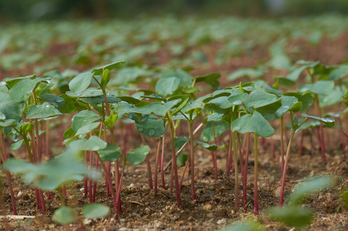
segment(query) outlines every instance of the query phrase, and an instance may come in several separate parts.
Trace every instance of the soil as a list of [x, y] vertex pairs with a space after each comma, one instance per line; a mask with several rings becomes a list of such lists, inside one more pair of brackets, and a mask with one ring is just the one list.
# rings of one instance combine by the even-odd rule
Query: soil
[[[120, 213], [118, 222], [114, 220], [112, 199], [107, 199], [105, 181], [98, 182], [97, 189], [96, 202], [105, 204], [111, 208], [110, 213], [107, 217], [98, 219], [81, 219], [86, 230], [211, 230], [221, 228], [232, 222], [247, 219], [257, 220], [269, 230], [289, 230], [290, 228], [269, 219], [266, 215], [267, 208], [278, 205], [280, 189], [280, 172], [279, 153], [276, 151], [276, 157], [272, 157], [270, 145], [266, 142], [266, 147], [259, 147], [260, 158], [259, 167], [259, 206], [261, 211], [259, 216], [254, 216], [253, 205], [253, 149], [250, 153], [247, 193], [248, 197], [248, 212], [244, 213], [241, 208], [235, 209], [234, 178], [225, 176], [225, 160], [226, 152], [218, 151], [218, 180], [214, 182], [214, 172], [210, 153], [200, 150], [196, 150], [196, 165], [195, 172], [196, 176], [195, 189], [197, 199], [192, 202], [191, 197], [189, 171], [186, 173], [181, 195], [181, 207], [177, 206], [175, 191], [171, 194], [169, 188], [164, 189], [160, 182], [158, 194], [154, 194], [153, 190], [149, 189], [147, 176], [146, 165], [132, 166], [126, 168], [122, 192], [122, 213]], [[322, 162], [320, 151], [316, 149], [314, 157], [310, 156], [310, 151], [305, 148], [302, 157], [298, 153], [298, 146], [295, 144], [291, 154], [286, 185], [286, 199], [291, 192], [291, 188], [305, 178], [313, 176], [331, 174], [335, 175], [336, 183], [334, 187], [311, 195], [304, 201], [303, 206], [310, 208], [315, 214], [315, 219], [307, 230], [344, 230], [347, 223], [347, 213], [340, 198], [340, 190], [348, 185], [348, 164], [342, 160], [339, 151], [339, 146], [327, 151], [328, 160], [326, 164]], [[51, 192], [52, 199], [48, 200], [46, 195], [47, 214], [43, 215], [36, 208], [35, 194], [32, 189], [22, 183], [19, 177], [13, 176], [18, 214], [35, 217], [22, 220], [14, 220], [2, 219], [0, 230], [82, 230], [81, 225], [77, 223], [63, 226], [52, 221], [52, 216], [55, 210], [60, 207], [60, 201], [57, 192]], [[82, 206], [90, 201], [84, 197], [83, 188], [83, 181], [67, 186], [67, 194], [66, 201], [68, 206], [75, 207], [80, 211]], [[7, 183], [4, 179], [4, 190], [2, 214], [11, 214], [11, 201]], [[169, 184], [170, 168], [166, 172], [166, 184]], [[242, 187], [240, 186], [240, 205], [242, 202]], [[183, 166], [179, 171], [179, 176], [182, 176]], [[140, 142], [136, 136], [132, 142]]]
[[[84, 228], [78, 223], [63, 226], [52, 221], [52, 216], [55, 210], [61, 206], [57, 192], [51, 192], [52, 199], [45, 198], [47, 209], [47, 213], [43, 215], [36, 208], [35, 193], [16, 176], [12, 176], [18, 214], [33, 217], [20, 220], [15, 220], [1, 217], [0, 230], [151, 230], [212, 230], [224, 227], [230, 223], [240, 220], [249, 219], [257, 220], [269, 230], [287, 230], [292, 229], [269, 219], [266, 215], [266, 210], [272, 206], [277, 206], [279, 202], [280, 182], [279, 142], [275, 134], [276, 156], [272, 156], [270, 145], [267, 141], [265, 147], [259, 147], [259, 198], [260, 216], [253, 216], [253, 149], [250, 153], [247, 194], [248, 194], [248, 212], [244, 213], [241, 208], [235, 209], [234, 178], [225, 176], [225, 163], [226, 153], [223, 149], [218, 151], [218, 179], [215, 183], [211, 156], [210, 152], [197, 149], [195, 153], [196, 163], [195, 172], [196, 176], [195, 189], [197, 200], [191, 201], [189, 170], [186, 174], [181, 193], [181, 207], [177, 206], [175, 192], [170, 193], [169, 187], [170, 168], [166, 172], [166, 190], [160, 185], [158, 194], [149, 189], [146, 170], [146, 165], [126, 168], [122, 192], [122, 210], [118, 222], [114, 220], [112, 198], [107, 199], [105, 181], [101, 180], [97, 185], [97, 202], [107, 205], [111, 208], [110, 213], [107, 217], [98, 219], [81, 219]], [[310, 208], [315, 213], [315, 217], [308, 230], [345, 230], [348, 224], [347, 217], [347, 212], [340, 198], [341, 189], [348, 186], [348, 163], [342, 160], [342, 154], [339, 144], [339, 132], [330, 131], [330, 141], [327, 146], [327, 163], [323, 163], [318, 145], [311, 146], [307, 137], [305, 141], [303, 155], [299, 156], [299, 140], [300, 134], [297, 134], [291, 153], [286, 184], [286, 198], [288, 198], [292, 188], [304, 178], [312, 176], [331, 174], [335, 175], [336, 183], [334, 187], [311, 195], [304, 201], [303, 206]], [[297, 46], [301, 52], [293, 59], [320, 60], [327, 64], [338, 64], [346, 60], [347, 40], [348, 34], [342, 36], [333, 42], [325, 39], [314, 49], [306, 49], [306, 44], [302, 41], [293, 41], [288, 48]], [[266, 48], [260, 48], [253, 51], [253, 56], [245, 55], [234, 58], [230, 62], [219, 66], [211, 65], [205, 69], [195, 69], [194, 75], [204, 74], [214, 71], [222, 72], [221, 85], [226, 86], [233, 83], [226, 81], [226, 75], [232, 71], [241, 68], [255, 65], [258, 60], [266, 60], [268, 53]], [[75, 207], [81, 211], [81, 207], [89, 202], [83, 195], [83, 182], [67, 185], [67, 194], [66, 201], [68, 206]], [[3, 177], [3, 193], [0, 200], [0, 215], [11, 215], [11, 202], [7, 181]], [[46, 50], [51, 57], [62, 56], [59, 52], [62, 47], [72, 49], [68, 54], [73, 54], [77, 44], [53, 44]], [[7, 71], [1, 70], [0, 79], [5, 77], [31, 74], [35, 65], [19, 70]], [[57, 131], [51, 146], [51, 151], [59, 154], [58, 142], [60, 133]], [[135, 134], [126, 148], [136, 147], [142, 141]], [[158, 51], [159, 60], [170, 60], [169, 55], [164, 51]], [[76, 66], [61, 66], [62, 70], [69, 68], [73, 68], [77, 70], [85, 70], [90, 67], [74, 65]], [[170, 142], [166, 142], [167, 158], [164, 163], [169, 161]], [[222, 46], [218, 42], [205, 50], [214, 51], [217, 46]], [[12, 155], [21, 158], [21, 153]], [[179, 168], [180, 177], [184, 168]], [[154, 163], [154, 153], [152, 153], [152, 163]], [[215, 56], [213, 51], [208, 58]], [[239, 197], [241, 205], [242, 193]], [[269, 73], [270, 80], [273, 73]], [[222, 135], [225, 140], [227, 135]]]

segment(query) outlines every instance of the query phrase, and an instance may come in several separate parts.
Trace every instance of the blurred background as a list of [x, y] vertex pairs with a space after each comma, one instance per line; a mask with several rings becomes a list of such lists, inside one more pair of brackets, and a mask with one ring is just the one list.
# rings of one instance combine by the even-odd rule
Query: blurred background
[[201, 15], [208, 16], [216, 16], [225, 15], [247, 17], [268, 17], [291, 16], [300, 16], [315, 15], [327, 13], [348, 14], [348, 0], [242, 0], [164, 0], [132, 0], [128, 1], [120, 0], [53, 0], [46, 1], [40, 0], [0, 0], [0, 18], [2, 22], [13, 21], [21, 21], [45, 19], [88, 18], [106, 18], [115, 17], [132, 18], [141, 16], [154, 15], [160, 16], [164, 14], [171, 14], [175, 16]]

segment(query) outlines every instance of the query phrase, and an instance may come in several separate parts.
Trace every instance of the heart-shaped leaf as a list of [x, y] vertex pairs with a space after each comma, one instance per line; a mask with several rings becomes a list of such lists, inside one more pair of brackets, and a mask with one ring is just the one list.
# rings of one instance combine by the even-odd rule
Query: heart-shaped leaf
[[284, 206], [280, 208], [279, 207], [275, 207], [271, 209], [268, 211], [268, 215], [272, 218], [287, 225], [291, 227], [302, 228], [310, 224], [313, 219], [313, 215], [311, 211], [307, 208], [305, 208], [298, 206]]
[[221, 76], [221, 74], [219, 73], [210, 73], [210, 74], [202, 76], [195, 77], [196, 82], [204, 82], [210, 85], [215, 88], [217, 88], [221, 85], [220, 84], [218, 80]]
[[90, 218], [90, 219], [102, 217], [106, 216], [109, 212], [110, 208], [106, 206], [101, 204], [93, 203], [94, 204], [90, 204], [83, 206], [82, 213], [85, 218]]
[[30, 79], [23, 79], [15, 84], [10, 90], [9, 93], [9, 97], [12, 102], [24, 102], [29, 99], [29, 98], [32, 94], [32, 92], [38, 82], [34, 80]]
[[118, 61], [96, 68], [93, 69], [92, 72], [94, 75], [102, 75], [103, 71], [104, 68], [104, 70], [106, 69], [110, 70], [110, 71], [116, 68], [118, 68], [122, 66], [127, 62], [125, 61]]
[[165, 130], [164, 127], [164, 123], [162, 119], [157, 119], [157, 117], [153, 115], [146, 115], [148, 116], [144, 116], [142, 120], [138, 122], [135, 122], [136, 127], [139, 132], [144, 135], [150, 137], [158, 137], [163, 136]]
[[173, 94], [174, 91], [177, 90], [180, 84], [180, 79], [176, 77], [172, 77], [168, 78], [163, 78], [159, 80], [156, 84], [155, 88], [157, 93], [162, 96], [167, 96]]
[[276, 95], [268, 93], [264, 91], [259, 90], [255, 90], [250, 93], [249, 98], [244, 104], [246, 108], [249, 112], [253, 112], [255, 110], [262, 114], [273, 114], [278, 110], [281, 105], [281, 101]]
[[127, 153], [127, 160], [133, 165], [138, 165], [143, 162], [150, 151], [150, 147], [146, 145], [145, 145], [131, 151], [131, 153]]
[[[210, 142], [214, 141], [212, 125], [212, 122], [208, 122], [203, 130], [201, 134], [201, 139], [205, 142]], [[218, 137], [229, 127], [229, 124], [224, 123], [220, 121], [216, 121], [218, 122], [214, 122], [214, 124], [215, 136]]]
[[72, 128], [76, 131], [87, 124], [94, 122], [100, 119], [100, 116], [94, 112], [87, 110], [83, 110], [73, 116], [72, 123]]
[[12, 144], [11, 145], [11, 149], [14, 150], [18, 150], [22, 145], [24, 141], [23, 139], [21, 140], [19, 140], [19, 141]]
[[284, 96], [280, 98], [281, 100], [281, 104], [282, 104], [280, 108], [276, 111], [275, 115], [278, 119], [279, 118], [285, 113], [288, 111], [297, 112], [302, 109], [302, 103], [300, 102], [298, 102], [298, 100], [296, 97], [292, 96]]
[[120, 149], [120, 147], [107, 143], [107, 147], [103, 149], [97, 151], [100, 156], [100, 158], [104, 161], [114, 162], [115, 161], [119, 158], [121, 154]]
[[93, 74], [88, 72], [86, 72], [78, 75], [69, 82], [69, 88], [73, 93], [77, 94], [82, 92], [87, 89], [91, 82]]
[[240, 133], [256, 132], [258, 136], [264, 137], [268, 137], [273, 135], [274, 134], [274, 130], [271, 126], [266, 120], [259, 112], [256, 111], [252, 114], [248, 114], [244, 115], [233, 121], [232, 125], [231, 125], [233, 133], [234, 131], [238, 131]]
[[74, 209], [69, 207], [65, 207], [65, 206], [60, 208], [55, 211], [53, 216], [53, 220], [60, 224], [64, 225], [65, 224], [69, 224], [75, 222], [78, 218], [78, 212]]
[[34, 105], [30, 107], [26, 116], [27, 119], [47, 119], [49, 118], [58, 116], [62, 114], [61, 112], [52, 105], [46, 102], [41, 105]]
[[331, 118], [324, 118], [308, 115], [304, 113], [302, 113], [302, 117], [306, 118], [310, 118], [321, 122], [326, 126], [330, 128], [334, 126], [335, 124], [335, 120]]
[[323, 189], [330, 188], [333, 184], [334, 180], [333, 177], [329, 176], [321, 176], [323, 177], [318, 177], [306, 180], [305, 181], [298, 184], [293, 192], [290, 197], [290, 201], [291, 205], [298, 204], [303, 200], [305, 196], [312, 193], [316, 193], [318, 191]]
[[334, 81], [317, 81], [316, 83], [312, 83], [303, 85], [298, 87], [298, 91], [303, 92], [309, 92], [322, 95], [329, 95], [334, 89]]
[[285, 95], [283, 96], [293, 96], [297, 98], [299, 102], [303, 103], [302, 104], [302, 107], [300, 111], [298, 112], [305, 112], [310, 108], [314, 101], [314, 99], [311, 93], [307, 93], [303, 94], [292, 92], [288, 92], [283, 94]]
[[186, 161], [188, 160], [188, 155], [186, 153], [180, 152], [177, 158], [177, 163], [178, 167], [182, 167], [186, 165]]
[[79, 135], [86, 134], [90, 132], [99, 126], [100, 122], [93, 122], [95, 123], [91, 123], [81, 127], [81, 128], [78, 129], [75, 135]]
[[58, 96], [51, 94], [45, 93], [47, 94], [44, 94], [40, 95], [39, 99], [40, 99], [48, 103], [49, 103], [59, 109], [64, 105], [65, 101], [64, 99]]
[[74, 99], [65, 94], [58, 96], [64, 100], [64, 104], [59, 108], [59, 110], [61, 113], [65, 113], [69, 114], [75, 112], [77, 109], [74, 104], [76, 100], [77, 99]]
[[320, 95], [319, 98], [319, 104], [321, 108], [337, 104], [341, 102], [343, 95], [344, 97], [344, 92], [342, 92], [340, 87], [338, 86], [336, 86], [333, 91], [329, 94], [325, 96]]
[[210, 151], [216, 151], [217, 149], [217, 148], [216, 144], [211, 144], [203, 142], [196, 140], [197, 143], [202, 147]]
[[175, 151], [178, 151], [184, 144], [190, 140], [190, 138], [183, 136], [185, 137], [174, 137], [174, 141]]

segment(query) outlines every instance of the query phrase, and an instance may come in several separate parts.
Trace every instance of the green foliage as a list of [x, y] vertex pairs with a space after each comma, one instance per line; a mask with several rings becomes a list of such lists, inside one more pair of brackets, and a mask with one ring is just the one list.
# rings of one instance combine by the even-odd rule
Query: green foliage
[[64, 206], [56, 210], [53, 216], [53, 220], [60, 224], [69, 224], [75, 222], [78, 218], [78, 213], [75, 209], [68, 207]]
[[109, 212], [110, 208], [106, 206], [101, 204], [97, 204], [93, 203], [95, 204], [89, 204], [84, 206], [82, 212], [82, 213], [84, 217], [92, 219], [93, 218], [97, 218], [106, 216]]
[[144, 161], [146, 157], [149, 153], [150, 151], [150, 147], [146, 145], [145, 145], [133, 150], [129, 153], [127, 153], [127, 160], [133, 165], [138, 165]]
[[233, 121], [232, 125], [231, 126], [232, 131], [237, 131], [240, 133], [256, 132], [257, 135], [263, 137], [268, 137], [274, 134], [274, 130], [271, 126], [266, 120], [259, 112], [255, 111], [254, 112], [253, 114], [248, 114], [244, 115]]
[[178, 156], [177, 157], [177, 163], [178, 167], [182, 167], [186, 165], [186, 161], [188, 161], [188, 155], [186, 153], [180, 152]]

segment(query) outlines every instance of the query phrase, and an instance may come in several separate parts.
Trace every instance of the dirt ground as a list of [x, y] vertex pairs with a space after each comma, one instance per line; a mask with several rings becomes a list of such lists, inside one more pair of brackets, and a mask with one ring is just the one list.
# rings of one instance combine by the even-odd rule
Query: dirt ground
[[[125, 172], [122, 194], [122, 213], [120, 213], [119, 220], [115, 222], [112, 208], [108, 217], [97, 219], [81, 219], [86, 230], [213, 230], [221, 228], [232, 222], [245, 219], [257, 220], [269, 230], [287, 230], [291, 229], [267, 218], [265, 211], [271, 206], [277, 206], [279, 202], [280, 184], [280, 172], [279, 153], [276, 151], [276, 157], [272, 156], [268, 140], [265, 147], [259, 147], [259, 198], [260, 216], [253, 216], [253, 149], [250, 153], [247, 193], [249, 204], [247, 213], [235, 208], [234, 177], [226, 177], [225, 172], [225, 158], [226, 154], [222, 149], [218, 153], [218, 163], [219, 173], [218, 180], [214, 182], [214, 172], [210, 153], [196, 149], [196, 166], [195, 170], [196, 178], [195, 186], [197, 200], [193, 202], [191, 196], [189, 172], [186, 173], [181, 195], [181, 207], [177, 206], [175, 192], [170, 195], [169, 186], [170, 168], [166, 173], [166, 188], [164, 190], [159, 180], [159, 191], [156, 195], [149, 187], [146, 169], [146, 165], [128, 167]], [[347, 223], [347, 213], [340, 198], [340, 189], [348, 186], [348, 164], [341, 159], [341, 154], [338, 146], [327, 150], [328, 162], [323, 164], [319, 150], [315, 148], [313, 158], [310, 154], [310, 150], [306, 149], [307, 144], [301, 157], [298, 153], [298, 147], [295, 143], [292, 150], [286, 186], [286, 199], [290, 193], [293, 186], [305, 178], [313, 176], [331, 174], [336, 175], [336, 183], [333, 188], [316, 193], [308, 197], [302, 205], [315, 211], [315, 219], [307, 230], [344, 230]], [[60, 207], [60, 203], [57, 192], [51, 192], [52, 200], [46, 200], [47, 214], [43, 215], [36, 210], [35, 194], [33, 190], [24, 185], [18, 177], [13, 177], [18, 214], [35, 217], [22, 220], [12, 220], [2, 219], [0, 230], [82, 230], [81, 225], [77, 223], [63, 226], [51, 221], [54, 210]], [[67, 206], [77, 207], [80, 212], [82, 206], [89, 201], [83, 197], [83, 181], [67, 186]], [[97, 201], [113, 208], [112, 199], [106, 200], [106, 188], [105, 181], [101, 180], [97, 186]], [[11, 214], [11, 205], [7, 182], [4, 180], [4, 191], [1, 214]], [[242, 204], [242, 188], [240, 184], [240, 192], [239, 199]], [[136, 136], [132, 143], [136, 144], [139, 141]], [[182, 176], [183, 166], [179, 171], [179, 176]], [[275, 138], [275, 144], [280, 143]]]

